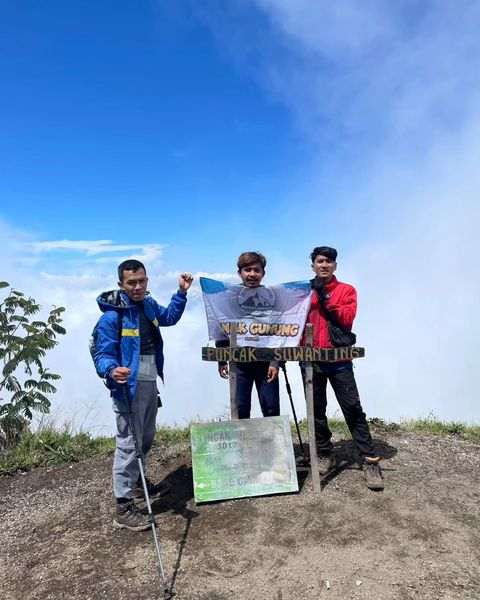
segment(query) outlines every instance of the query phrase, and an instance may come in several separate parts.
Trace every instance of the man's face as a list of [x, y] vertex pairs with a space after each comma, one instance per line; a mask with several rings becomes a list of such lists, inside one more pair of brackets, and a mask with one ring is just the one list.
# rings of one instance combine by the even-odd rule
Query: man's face
[[119, 287], [124, 290], [130, 299], [135, 302], [143, 301], [147, 290], [148, 280], [145, 270], [141, 268], [135, 271], [127, 270], [123, 271], [123, 280], [118, 283]]
[[318, 277], [326, 282], [331, 279], [335, 271], [337, 266], [336, 262], [323, 255], [317, 255], [314, 260], [312, 264], [312, 269], [317, 277]]
[[239, 275], [242, 280], [242, 282], [245, 286], [250, 288], [254, 288], [259, 286], [263, 278], [265, 273], [263, 268], [260, 263], [253, 263], [253, 264], [243, 267], [239, 270]]

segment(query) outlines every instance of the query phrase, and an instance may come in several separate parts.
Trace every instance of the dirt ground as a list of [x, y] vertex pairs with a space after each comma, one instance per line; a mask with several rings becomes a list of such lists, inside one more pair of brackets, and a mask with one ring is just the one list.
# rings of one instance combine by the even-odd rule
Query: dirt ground
[[[300, 472], [301, 492], [294, 494], [196, 505], [192, 497], [192, 475], [188, 451], [172, 459], [163, 448], [155, 448], [150, 470], [158, 478], [164, 478], [172, 484], [175, 492], [155, 504], [169, 585], [180, 600], [288, 599], [480, 600], [480, 446], [457, 438], [399, 433], [375, 435], [384, 455], [385, 492], [371, 492], [365, 486], [363, 475], [353, 460], [351, 443], [337, 439], [336, 449], [342, 461], [341, 469], [327, 480], [320, 495], [313, 493], [310, 479]], [[111, 456], [53, 469], [43, 469], [0, 479], [0, 596], [3, 600], [92, 599], [132, 600], [162, 598], [150, 531], [138, 533], [112, 529]]]

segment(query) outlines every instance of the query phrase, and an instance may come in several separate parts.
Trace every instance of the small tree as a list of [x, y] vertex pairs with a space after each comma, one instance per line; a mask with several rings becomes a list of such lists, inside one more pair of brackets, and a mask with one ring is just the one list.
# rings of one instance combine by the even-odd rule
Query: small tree
[[[40, 311], [40, 307], [33, 298], [28, 298], [20, 291], [10, 288], [10, 292], [0, 304], [0, 366], [2, 370], [0, 380], [0, 433], [3, 429], [3, 444], [7, 446], [14, 444], [22, 430], [28, 427], [35, 410], [45, 414], [49, 412], [50, 402], [46, 395], [56, 393], [56, 387], [50, 382], [60, 379], [60, 375], [51, 372], [43, 366], [42, 361], [47, 351], [57, 345], [56, 336], [65, 334], [66, 330], [61, 325], [64, 307], [56, 307], [50, 311], [47, 322], [29, 319]], [[0, 281], [0, 288], [10, 287], [9, 283]], [[1, 397], [6, 391], [10, 397]]]

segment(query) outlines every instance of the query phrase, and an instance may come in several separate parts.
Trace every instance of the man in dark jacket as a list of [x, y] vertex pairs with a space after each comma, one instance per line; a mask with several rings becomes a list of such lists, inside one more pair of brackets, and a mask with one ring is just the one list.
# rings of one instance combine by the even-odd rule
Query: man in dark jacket
[[[343, 361], [336, 363], [314, 363], [313, 385], [316, 440], [321, 473], [324, 474], [336, 468], [336, 461], [331, 440], [332, 434], [329, 428], [326, 414], [327, 402], [326, 387], [329, 380], [342, 411], [357, 449], [363, 460], [363, 467], [367, 484], [370, 489], [383, 489], [384, 485], [382, 473], [379, 464], [380, 458], [375, 451], [372, 441], [366, 417], [361, 405], [351, 361]], [[307, 321], [313, 325], [313, 345], [326, 348], [334, 347], [331, 337], [331, 325], [337, 326], [346, 333], [351, 331], [357, 308], [357, 296], [354, 286], [338, 281], [335, 276], [337, 252], [333, 247], [315, 247], [311, 254], [312, 268], [316, 277], [311, 280], [312, 290], [312, 299]]]
[[[97, 301], [103, 313], [94, 329], [92, 343], [92, 353], [97, 372], [111, 391], [117, 428], [116, 447], [113, 464], [113, 485], [116, 502], [116, 513], [114, 519], [114, 526], [138, 531], [146, 529], [150, 526], [148, 519], [135, 505], [134, 498], [143, 496], [135, 450], [135, 444], [129, 424], [129, 411], [133, 420], [138, 446], [145, 460], [154, 440], [158, 401], [157, 376], [163, 379], [163, 342], [159, 327], [175, 325], [181, 317], [187, 301], [186, 294], [193, 280], [191, 273], [182, 273], [179, 278], [179, 287], [167, 307], [160, 306], [147, 292], [148, 279], [144, 265], [136, 260], [126, 260], [118, 266], [119, 289], [101, 294]], [[160, 487], [147, 480], [148, 491], [153, 495], [161, 492]]]

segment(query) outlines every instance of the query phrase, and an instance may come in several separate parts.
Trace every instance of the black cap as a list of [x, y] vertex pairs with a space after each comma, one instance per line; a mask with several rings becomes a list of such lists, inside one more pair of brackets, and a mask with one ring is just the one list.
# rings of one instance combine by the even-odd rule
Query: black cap
[[326, 246], [322, 246], [318, 247], [315, 247], [310, 255], [312, 263], [314, 262], [315, 258], [319, 255], [325, 256], [331, 261], [335, 262], [337, 257], [337, 250], [334, 248]]

